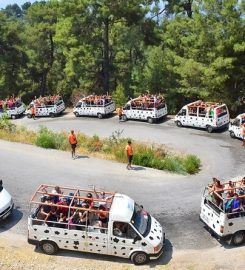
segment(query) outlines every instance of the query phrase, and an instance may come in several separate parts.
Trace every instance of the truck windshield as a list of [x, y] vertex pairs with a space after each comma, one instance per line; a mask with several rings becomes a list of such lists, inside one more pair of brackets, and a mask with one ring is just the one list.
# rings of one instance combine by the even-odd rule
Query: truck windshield
[[150, 229], [151, 225], [151, 218], [149, 214], [140, 206], [136, 203], [135, 203], [133, 216], [131, 222], [132, 224], [142, 236], [146, 236], [148, 233]]

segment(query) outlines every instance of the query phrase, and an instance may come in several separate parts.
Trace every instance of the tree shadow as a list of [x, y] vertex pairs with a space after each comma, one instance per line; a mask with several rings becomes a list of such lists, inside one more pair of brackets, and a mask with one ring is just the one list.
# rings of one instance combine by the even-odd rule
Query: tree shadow
[[22, 219], [23, 215], [23, 213], [16, 207], [15, 209], [14, 207], [12, 214], [2, 221], [0, 221], [0, 233], [10, 230], [13, 227]]

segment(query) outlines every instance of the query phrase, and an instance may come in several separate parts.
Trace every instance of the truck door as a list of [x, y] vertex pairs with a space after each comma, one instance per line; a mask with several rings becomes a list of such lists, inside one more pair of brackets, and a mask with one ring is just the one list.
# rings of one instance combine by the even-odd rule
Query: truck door
[[112, 255], [117, 256], [128, 258], [130, 253], [135, 249], [140, 250], [141, 248], [140, 243], [141, 237], [133, 228], [129, 223], [114, 221], [112, 225], [111, 235], [109, 240], [110, 244], [108, 250], [108, 254]]
[[104, 254], [108, 254], [108, 229], [106, 228], [99, 227], [99, 224], [98, 224], [94, 226], [90, 226], [88, 227], [87, 236], [87, 251], [93, 253]]

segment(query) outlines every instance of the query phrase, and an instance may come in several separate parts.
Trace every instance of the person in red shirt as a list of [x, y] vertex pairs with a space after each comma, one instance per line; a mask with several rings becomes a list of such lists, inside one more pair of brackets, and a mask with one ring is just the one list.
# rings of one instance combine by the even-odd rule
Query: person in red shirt
[[126, 148], [125, 148], [128, 160], [128, 163], [126, 168], [129, 169], [127, 170], [133, 169], [131, 165], [132, 163], [133, 155], [133, 151], [132, 142], [129, 140], [127, 145]]
[[245, 124], [244, 122], [241, 126], [241, 133], [243, 141], [243, 142], [242, 146], [245, 147]]
[[72, 131], [71, 129], [71, 132], [68, 138], [69, 142], [71, 146], [71, 150], [72, 158], [75, 159], [76, 157], [75, 152], [77, 144], [77, 140], [76, 136], [73, 129]]

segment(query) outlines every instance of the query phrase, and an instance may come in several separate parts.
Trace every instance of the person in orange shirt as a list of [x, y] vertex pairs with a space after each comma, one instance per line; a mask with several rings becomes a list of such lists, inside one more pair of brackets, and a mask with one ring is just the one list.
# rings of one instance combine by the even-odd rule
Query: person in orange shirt
[[68, 139], [71, 146], [71, 150], [72, 158], [75, 159], [76, 157], [75, 152], [77, 144], [77, 140], [76, 136], [73, 129], [72, 131], [71, 129], [71, 133], [69, 135]]
[[128, 163], [126, 168], [129, 169], [127, 170], [133, 169], [131, 165], [132, 163], [133, 155], [133, 151], [132, 142], [129, 140], [127, 145], [126, 148], [125, 148], [128, 160]]
[[243, 142], [242, 146], [245, 147], [245, 123], [243, 123], [241, 127], [241, 133], [243, 141]]
[[123, 111], [123, 109], [124, 108], [120, 107], [118, 108], [117, 109], [117, 113], [119, 117], [119, 123], [122, 119]]
[[32, 117], [35, 121], [36, 111], [36, 107], [34, 103], [31, 108], [31, 119]]

